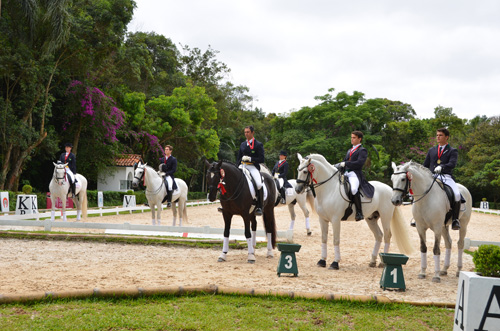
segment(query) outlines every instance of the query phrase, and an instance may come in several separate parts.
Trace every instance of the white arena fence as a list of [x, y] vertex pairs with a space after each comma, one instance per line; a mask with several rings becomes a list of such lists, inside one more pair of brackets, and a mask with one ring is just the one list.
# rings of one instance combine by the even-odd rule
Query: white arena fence
[[[45, 212], [21, 215], [0, 215], [0, 226], [21, 227], [41, 227], [45, 231], [52, 231], [52, 228], [79, 229], [104, 229], [105, 233], [112, 234], [144, 235], [157, 236], [171, 236], [195, 238], [218, 239], [222, 240], [224, 228], [212, 228], [208, 226], [200, 227], [144, 225], [131, 224], [127, 222], [122, 224], [110, 223], [76, 222], [50, 221], [51, 211], [45, 211]], [[150, 211], [150, 208], [146, 206], [136, 206], [132, 207], [117, 207], [93, 209], [88, 209], [87, 215], [96, 214], [101, 215], [112, 213], [118, 215], [122, 212], [128, 212], [131, 214], [135, 211]], [[293, 242], [293, 230], [277, 231], [277, 237], [284, 239], [288, 242]], [[244, 229], [233, 229], [231, 231], [230, 239], [239, 240], [245, 240], [244, 233]], [[203, 201], [195, 202], [188, 202], [186, 206], [198, 206], [219, 203], [215, 202]], [[266, 241], [266, 235], [264, 230], [257, 230], [257, 241]], [[66, 216], [76, 215], [76, 210], [66, 210]], [[56, 218], [60, 218], [60, 210], [56, 210]], [[162, 205], [162, 209], [166, 206]]]

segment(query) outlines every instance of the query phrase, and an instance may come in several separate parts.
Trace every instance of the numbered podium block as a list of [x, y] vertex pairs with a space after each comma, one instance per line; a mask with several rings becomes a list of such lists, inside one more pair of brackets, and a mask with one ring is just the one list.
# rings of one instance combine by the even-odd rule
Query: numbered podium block
[[296, 244], [278, 243], [278, 249], [281, 253], [280, 259], [278, 264], [277, 271], [278, 276], [281, 276], [282, 273], [288, 273], [293, 274], [296, 278], [298, 275], [298, 270], [295, 253], [299, 251], [302, 245]]
[[381, 278], [380, 282], [380, 286], [384, 291], [387, 288], [394, 288], [400, 291], [405, 291], [406, 289], [403, 273], [402, 265], [406, 264], [409, 258], [408, 256], [402, 254], [380, 253], [379, 255], [382, 261], [385, 265]]

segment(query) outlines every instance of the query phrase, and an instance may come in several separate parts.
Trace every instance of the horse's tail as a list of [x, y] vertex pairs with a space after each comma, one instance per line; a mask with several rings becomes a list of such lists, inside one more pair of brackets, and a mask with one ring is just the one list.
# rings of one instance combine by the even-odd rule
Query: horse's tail
[[406, 254], [412, 254], [415, 250], [411, 244], [410, 239], [400, 207], [396, 206], [394, 210], [393, 215], [391, 221], [391, 231], [394, 236], [397, 245], [401, 253]]
[[315, 206], [315, 199], [314, 195], [311, 190], [307, 190], [306, 193], [306, 199], [309, 204], [311, 207], [312, 212], [316, 213]]

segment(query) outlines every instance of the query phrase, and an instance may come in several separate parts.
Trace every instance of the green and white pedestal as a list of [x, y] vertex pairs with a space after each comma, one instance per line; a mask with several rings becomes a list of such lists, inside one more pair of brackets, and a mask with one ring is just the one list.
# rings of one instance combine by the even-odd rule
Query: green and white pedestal
[[382, 261], [385, 265], [381, 278], [380, 282], [380, 286], [384, 291], [387, 288], [392, 288], [397, 289], [400, 291], [405, 291], [406, 289], [403, 273], [402, 265], [408, 261], [409, 257], [402, 254], [380, 253], [379, 255]]
[[302, 246], [298, 244], [294, 244], [278, 243], [278, 249], [281, 253], [281, 254], [277, 269], [277, 275], [280, 276], [285, 273], [289, 273], [294, 275], [295, 277], [298, 276], [298, 270], [295, 253], [299, 251]]

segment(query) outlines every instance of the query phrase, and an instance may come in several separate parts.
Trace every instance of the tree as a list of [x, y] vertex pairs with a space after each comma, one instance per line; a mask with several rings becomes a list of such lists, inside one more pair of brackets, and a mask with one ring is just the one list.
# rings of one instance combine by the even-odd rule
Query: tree
[[457, 178], [473, 192], [496, 202], [500, 197], [500, 116], [493, 117], [489, 120], [480, 124], [473, 132], [469, 133], [463, 144], [463, 149], [465, 150], [467, 159], [463, 163], [457, 170]]
[[70, 17], [68, 14], [69, 0], [39, 1], [20, 0], [4, 2], [4, 7], [0, 24], [0, 64], [0, 74], [2, 78], [0, 85], [0, 114], [3, 120], [0, 128], [1, 142], [0, 146], [2, 166], [0, 177], [0, 189], [12, 190], [17, 188], [20, 175], [24, 166], [31, 156], [47, 137], [47, 121], [50, 117], [53, 98], [51, 91], [62, 56], [55, 53], [66, 43], [68, 38]]

